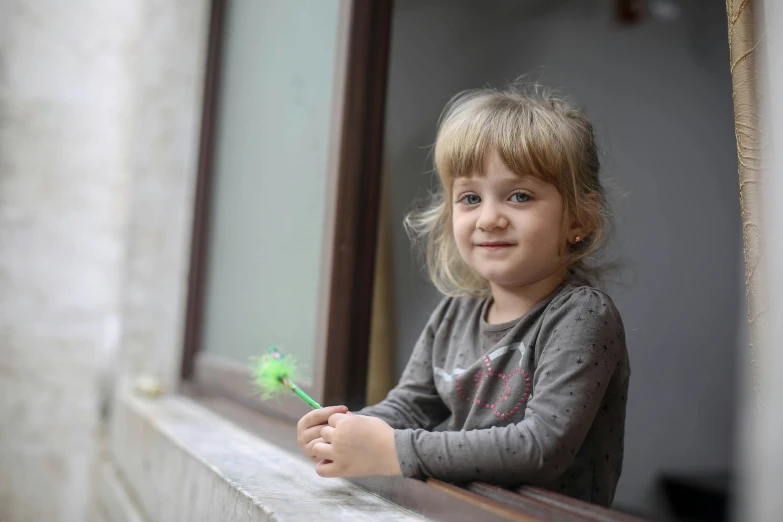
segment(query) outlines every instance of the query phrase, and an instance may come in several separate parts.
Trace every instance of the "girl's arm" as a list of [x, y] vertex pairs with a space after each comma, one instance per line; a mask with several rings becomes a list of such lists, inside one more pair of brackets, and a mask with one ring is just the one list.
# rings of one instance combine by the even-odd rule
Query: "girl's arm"
[[390, 391], [386, 398], [378, 404], [364, 408], [356, 414], [371, 416], [382, 419], [392, 427], [398, 429], [419, 429], [430, 430], [448, 418], [450, 412], [442, 400], [436, 389], [432, 367], [432, 352], [435, 333], [452, 299], [444, 299], [435, 310], [418, 340], [398, 385]]
[[[581, 289], [574, 292], [563, 305], [557, 308], [542, 329], [538, 342], [544, 344], [533, 382], [533, 396], [527, 405], [524, 420], [515, 424], [478, 430], [454, 432], [428, 432], [424, 430], [395, 430], [395, 444], [403, 476], [432, 477], [459, 482], [483, 480], [502, 485], [513, 485], [525, 482], [546, 483], [558, 478], [572, 463], [597, 415], [624, 415], [625, 396], [616, 398], [622, 403], [614, 410], [600, 408], [610, 379], [626, 379], [627, 357], [622, 323], [611, 301], [602, 293], [589, 289]], [[622, 438], [622, 432], [610, 435]], [[605, 455], [606, 460], [617, 456]]]

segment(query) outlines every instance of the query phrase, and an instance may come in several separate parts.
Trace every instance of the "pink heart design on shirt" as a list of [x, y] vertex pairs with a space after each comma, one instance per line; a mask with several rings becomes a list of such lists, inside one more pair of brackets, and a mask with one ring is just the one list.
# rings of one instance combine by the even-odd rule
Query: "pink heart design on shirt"
[[[496, 372], [491, 368], [491, 363], [488, 357], [484, 354], [483, 359], [487, 367], [487, 371], [478, 371], [474, 378], [474, 382], [476, 390], [480, 389], [481, 382], [488, 378], [496, 378], [504, 381], [503, 390], [499, 396], [490, 402], [483, 402], [477, 397], [470, 397], [466, 395], [463, 389], [458, 376], [455, 377], [456, 388], [461, 397], [465, 400], [494, 411], [497, 417], [504, 418], [508, 417], [516, 413], [528, 399], [530, 391], [530, 377], [522, 368], [518, 368], [509, 374], [505, 374]], [[511, 395], [511, 388], [508, 382], [517, 375], [519, 375], [526, 380], [525, 392], [513, 408], [508, 409], [504, 408], [505, 411], [499, 411], [505, 401], [509, 399]]]

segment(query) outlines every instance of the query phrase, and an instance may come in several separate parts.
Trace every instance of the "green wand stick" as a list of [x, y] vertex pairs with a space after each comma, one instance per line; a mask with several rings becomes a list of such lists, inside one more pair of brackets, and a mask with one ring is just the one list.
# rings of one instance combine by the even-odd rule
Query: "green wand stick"
[[274, 397], [286, 390], [291, 390], [313, 409], [318, 409], [322, 406], [295, 384], [292, 377], [295, 373], [296, 361], [291, 355], [285, 356], [273, 345], [264, 356], [251, 358], [254, 383], [261, 393], [261, 399], [266, 400]]
[[282, 383], [295, 393], [305, 402], [314, 409], [320, 409], [321, 405], [300, 388], [292, 381], [286, 378], [281, 378]]

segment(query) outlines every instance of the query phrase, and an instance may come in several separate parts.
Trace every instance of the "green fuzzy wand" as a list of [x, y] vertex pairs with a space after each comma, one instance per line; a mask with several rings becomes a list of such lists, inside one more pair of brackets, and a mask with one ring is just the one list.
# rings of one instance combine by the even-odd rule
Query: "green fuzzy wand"
[[260, 391], [262, 400], [266, 400], [278, 395], [286, 389], [291, 390], [313, 409], [320, 409], [322, 406], [294, 383], [292, 377], [295, 373], [296, 361], [291, 355], [285, 356], [273, 345], [264, 356], [251, 358], [253, 379], [256, 386]]

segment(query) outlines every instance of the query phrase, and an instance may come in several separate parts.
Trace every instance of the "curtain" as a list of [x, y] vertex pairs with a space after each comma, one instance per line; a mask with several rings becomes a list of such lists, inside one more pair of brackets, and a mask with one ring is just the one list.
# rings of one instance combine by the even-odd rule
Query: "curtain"
[[764, 292], [766, 275], [763, 261], [762, 208], [762, 190], [763, 156], [766, 146], [766, 138], [762, 126], [762, 98], [758, 72], [764, 40], [763, 31], [759, 30], [753, 0], [727, 0], [728, 31], [735, 117], [735, 130], [739, 168], [739, 187], [744, 248], [746, 293], [748, 312], [752, 382], [754, 393], [754, 408], [757, 412], [761, 409], [758, 347], [762, 345], [760, 339], [767, 310]]

